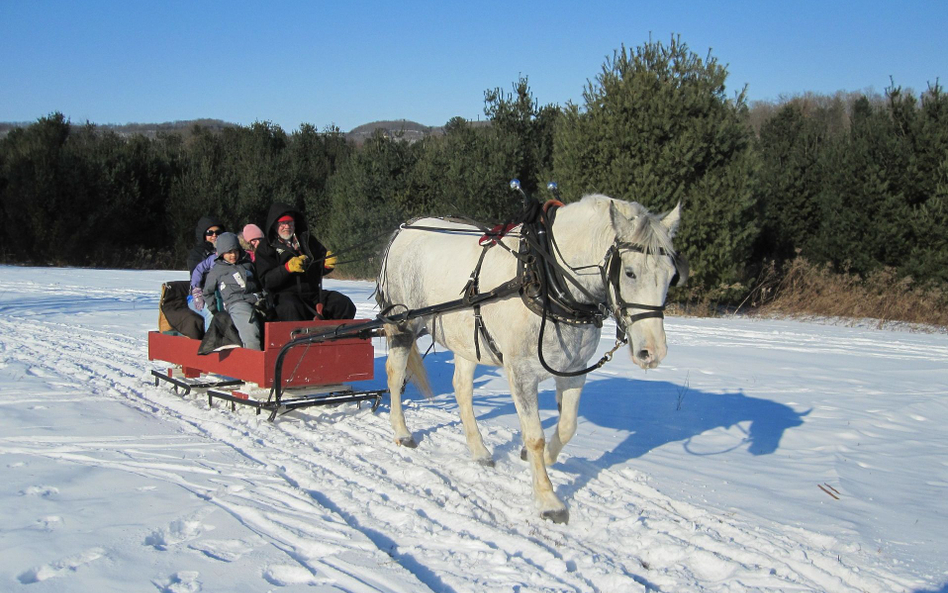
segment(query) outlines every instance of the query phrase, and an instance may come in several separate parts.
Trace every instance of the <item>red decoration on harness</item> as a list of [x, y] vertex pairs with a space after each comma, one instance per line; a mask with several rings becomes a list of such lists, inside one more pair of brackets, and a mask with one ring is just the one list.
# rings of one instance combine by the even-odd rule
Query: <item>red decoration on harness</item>
[[504, 237], [509, 231], [519, 225], [512, 223], [506, 224], [499, 224], [490, 229], [489, 231], [480, 238], [478, 242], [481, 247], [489, 244], [496, 244], [497, 240]]

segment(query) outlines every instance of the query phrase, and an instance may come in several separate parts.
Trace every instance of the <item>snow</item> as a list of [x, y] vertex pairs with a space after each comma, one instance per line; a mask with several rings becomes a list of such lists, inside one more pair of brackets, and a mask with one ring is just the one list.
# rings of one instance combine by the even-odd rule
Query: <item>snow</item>
[[[406, 418], [420, 447], [411, 450], [393, 444], [386, 400], [376, 412], [352, 405], [290, 413], [272, 424], [249, 409], [232, 410], [198, 395], [180, 396], [152, 384], [145, 335], [156, 326], [160, 282], [187, 278], [184, 272], [56, 269], [3, 266], [0, 274], [0, 591], [316, 592], [525, 591], [768, 591], [948, 592], [948, 402], [948, 336], [785, 320], [666, 318], [669, 353], [660, 368], [646, 373], [633, 365], [626, 351], [588, 378], [576, 436], [550, 471], [555, 489], [571, 510], [569, 525], [554, 525], [537, 517], [527, 465], [519, 459], [518, 423], [501, 371], [481, 366], [476, 377], [476, 413], [497, 467], [481, 467], [470, 460], [451, 392], [451, 354], [436, 348], [425, 361], [437, 397], [427, 401], [409, 386]], [[350, 294], [364, 317], [375, 317], [371, 283], [335, 281], [330, 287]], [[552, 381], [541, 385], [544, 425], [548, 431], [556, 420]], [[376, 343], [376, 378], [358, 387], [384, 387], [384, 343]], [[599, 354], [611, 347], [612, 327], [606, 327]]]

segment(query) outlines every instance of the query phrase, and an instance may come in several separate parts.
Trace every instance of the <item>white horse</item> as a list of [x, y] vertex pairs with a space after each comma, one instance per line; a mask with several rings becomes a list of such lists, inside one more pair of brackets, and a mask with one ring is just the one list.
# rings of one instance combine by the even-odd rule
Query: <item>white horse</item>
[[[493, 466], [491, 454], [485, 446], [475, 420], [472, 403], [474, 374], [477, 364], [504, 366], [519, 419], [526, 455], [532, 470], [534, 494], [542, 517], [558, 523], [568, 521], [568, 510], [555, 494], [546, 470], [575, 432], [579, 400], [586, 375], [554, 377], [560, 416], [550, 441], [545, 440], [538, 409], [538, 383], [552, 376], [538, 358], [538, 336], [541, 330], [541, 317], [526, 306], [518, 293], [482, 304], [480, 314], [485, 331], [475, 336], [475, 310], [471, 308], [413, 318], [396, 325], [385, 325], [390, 347], [386, 366], [391, 402], [390, 418], [396, 443], [414, 448], [416, 444], [403, 417], [401, 394], [409, 365], [419, 387], [426, 392], [427, 381], [414, 340], [426, 330], [437, 343], [455, 354], [453, 385], [467, 441], [474, 461]], [[552, 228], [556, 260], [582, 289], [566, 281], [567, 289], [575, 301], [592, 305], [608, 303], [620, 327], [627, 331], [633, 361], [644, 369], [656, 367], [667, 353], [661, 313], [669, 287], [678, 270], [672, 241], [680, 219], [680, 205], [663, 216], [651, 214], [641, 205], [594, 194], [557, 209]], [[413, 310], [460, 298], [483, 252], [477, 241], [482, 233], [474, 226], [433, 218], [402, 226], [390, 243], [378, 277], [379, 301], [382, 306], [401, 305]], [[581, 371], [596, 353], [602, 329], [595, 323], [573, 324], [546, 319], [541, 352], [546, 367], [557, 371]], [[520, 235], [503, 238], [510, 251], [494, 245], [484, 256], [479, 275], [479, 292], [484, 293], [518, 276], [517, 253], [523, 239]]]

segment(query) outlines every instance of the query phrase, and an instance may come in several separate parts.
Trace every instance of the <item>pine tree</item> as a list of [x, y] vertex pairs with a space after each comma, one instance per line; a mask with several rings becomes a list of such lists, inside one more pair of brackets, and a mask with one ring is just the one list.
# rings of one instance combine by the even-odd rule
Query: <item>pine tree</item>
[[751, 148], [744, 92], [729, 100], [725, 95], [726, 68], [710, 55], [702, 60], [675, 36], [668, 45], [652, 41], [631, 52], [621, 47], [584, 92], [584, 108], [569, 104], [559, 121], [555, 132], [554, 171], [566, 198], [575, 199], [586, 193], [601, 192], [613, 197], [637, 201], [655, 211], [671, 209], [680, 201], [685, 209], [676, 245], [691, 259], [692, 291], [716, 298], [736, 297], [757, 231], [753, 182], [756, 166]]
[[818, 196], [823, 183], [819, 157], [826, 142], [828, 133], [818, 116], [805, 114], [801, 103], [791, 102], [782, 106], [773, 117], [762, 125], [756, 148], [760, 158], [759, 182], [758, 189], [762, 226], [754, 259], [757, 263], [773, 259], [779, 263], [792, 259], [799, 253], [809, 254], [808, 244], [817, 233], [820, 225]]
[[331, 206], [323, 241], [330, 250], [350, 249], [342, 260], [353, 258], [359, 260], [343, 268], [348, 272], [363, 276], [375, 275], [378, 259], [362, 257], [366, 254], [372, 254], [384, 244], [388, 236], [405, 217], [400, 205], [409, 203], [409, 177], [417, 158], [413, 145], [387, 137], [380, 131], [367, 141], [362, 148], [345, 161], [328, 182], [328, 194]]

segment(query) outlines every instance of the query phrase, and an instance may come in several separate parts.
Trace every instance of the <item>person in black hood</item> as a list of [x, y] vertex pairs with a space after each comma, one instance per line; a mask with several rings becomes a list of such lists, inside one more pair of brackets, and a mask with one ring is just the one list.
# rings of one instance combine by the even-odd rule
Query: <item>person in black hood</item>
[[[188, 252], [187, 261], [189, 274], [193, 275], [195, 269], [199, 264], [210, 256], [216, 254], [216, 243], [218, 238], [226, 229], [218, 218], [211, 216], [202, 216], [195, 227], [196, 245]], [[206, 330], [212, 321], [211, 311], [196, 299], [196, 295], [200, 295], [204, 286], [198, 286], [196, 294], [192, 291], [187, 297], [187, 304], [189, 309], [202, 316]]]
[[188, 252], [187, 262], [189, 273], [193, 273], [198, 264], [209, 256], [216, 253], [216, 242], [219, 235], [226, 231], [225, 227], [218, 218], [211, 216], [205, 216], [200, 218], [195, 228], [196, 245]]
[[300, 211], [286, 204], [276, 203], [270, 207], [265, 228], [266, 242], [262, 242], [256, 252], [256, 269], [265, 289], [272, 295], [275, 314], [279, 321], [301, 321], [315, 319], [353, 319], [357, 310], [351, 300], [340, 292], [322, 289], [322, 277], [333, 270], [335, 258], [310, 232], [304, 216]]

